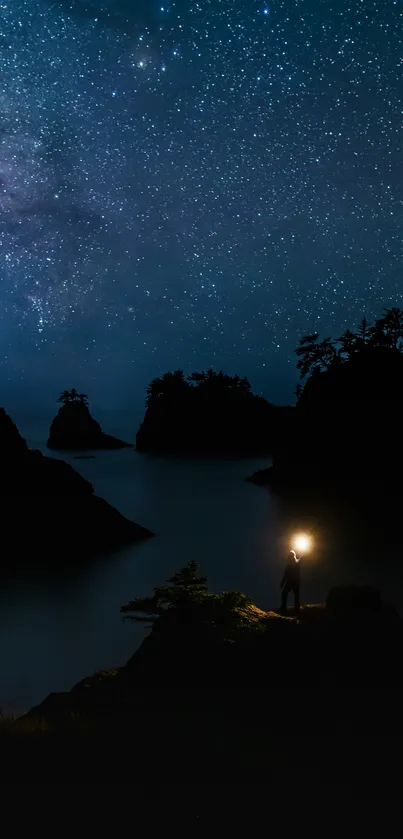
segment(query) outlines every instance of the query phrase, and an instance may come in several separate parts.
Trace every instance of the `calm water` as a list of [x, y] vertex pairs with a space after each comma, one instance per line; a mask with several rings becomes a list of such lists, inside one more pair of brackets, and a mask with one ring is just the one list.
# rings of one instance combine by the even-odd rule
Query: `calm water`
[[[96, 492], [129, 517], [154, 531], [156, 537], [71, 574], [33, 581], [22, 578], [17, 583], [4, 580], [0, 593], [0, 707], [22, 711], [39, 702], [50, 692], [69, 689], [81, 678], [101, 668], [123, 664], [139, 645], [146, 631], [141, 626], [121, 621], [119, 606], [134, 596], [148, 594], [190, 559], [199, 559], [202, 572], [207, 575], [212, 589], [237, 588], [247, 593], [263, 608], [276, 607], [279, 599], [279, 584], [290, 525], [280, 512], [277, 502], [264, 490], [244, 482], [243, 478], [268, 464], [266, 459], [214, 462], [168, 460], [141, 455], [132, 450], [98, 453], [95, 460], [75, 460], [71, 455], [64, 458], [93, 483]], [[330, 585], [340, 582], [371, 582], [381, 585], [383, 591], [396, 606], [400, 604], [402, 588], [401, 579], [381, 573], [378, 566], [365, 565], [334, 546], [330, 533], [321, 533], [321, 550], [305, 564], [303, 599], [311, 603], [323, 600]], [[13, 415], [29, 445], [43, 450], [48, 428], [47, 423], [33, 423]], [[133, 430], [124, 414], [99, 417], [105, 431], [133, 441]], [[294, 519], [292, 527], [303, 525]]]

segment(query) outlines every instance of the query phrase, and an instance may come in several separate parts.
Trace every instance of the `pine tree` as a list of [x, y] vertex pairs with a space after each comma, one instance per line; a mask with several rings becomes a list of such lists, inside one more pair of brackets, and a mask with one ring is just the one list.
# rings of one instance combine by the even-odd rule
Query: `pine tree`
[[392, 348], [396, 348], [403, 337], [403, 310], [393, 306], [391, 309], [384, 309], [384, 314], [377, 322], [382, 329], [384, 333], [387, 345]]
[[337, 361], [337, 353], [334, 344], [330, 338], [326, 338], [320, 343], [318, 343], [318, 332], [305, 336], [299, 340], [299, 345], [295, 351], [299, 359], [296, 367], [301, 371], [301, 380], [311, 373], [315, 370], [329, 369], [329, 367]]
[[124, 614], [126, 619], [158, 626], [159, 631], [165, 632], [168, 625], [173, 626], [183, 632], [182, 638], [188, 640], [196, 638], [195, 631], [198, 638], [236, 639], [252, 632], [262, 632], [266, 627], [250, 597], [239, 591], [224, 591], [219, 594], [208, 591], [207, 578], [199, 575], [199, 562], [191, 561], [171, 577], [166, 585], [155, 587], [153, 596], [136, 598], [121, 607], [120, 612]]
[[70, 400], [70, 391], [68, 390], [64, 390], [60, 395], [58, 399], [58, 403], [67, 404]]
[[161, 377], [155, 378], [147, 387], [146, 394], [146, 407], [152, 406], [158, 401], [160, 397], [175, 398], [183, 394], [184, 390], [190, 387], [185, 379], [183, 370], [177, 370], [173, 372], [167, 372]]
[[[155, 623], [158, 618], [165, 615], [167, 611], [184, 607], [201, 602], [208, 594], [207, 578], [199, 575], [199, 563], [191, 560], [187, 565], [174, 574], [168, 581], [171, 585], [163, 585], [155, 588], [152, 597], [137, 597], [121, 607], [120, 611], [128, 616], [127, 619], [139, 622]], [[136, 615], [127, 615], [128, 612], [140, 613]]]
[[357, 335], [358, 342], [360, 349], [361, 349], [367, 345], [369, 337], [368, 333], [369, 327], [368, 322], [365, 316], [361, 319]]
[[146, 407], [150, 407], [151, 405], [155, 404], [164, 391], [163, 385], [161, 377], [157, 377], [151, 381], [147, 387], [146, 392]]
[[341, 344], [341, 353], [347, 356], [348, 360], [352, 357], [353, 353], [357, 351], [357, 335], [350, 330], [348, 328], [341, 337], [337, 339], [337, 343]]

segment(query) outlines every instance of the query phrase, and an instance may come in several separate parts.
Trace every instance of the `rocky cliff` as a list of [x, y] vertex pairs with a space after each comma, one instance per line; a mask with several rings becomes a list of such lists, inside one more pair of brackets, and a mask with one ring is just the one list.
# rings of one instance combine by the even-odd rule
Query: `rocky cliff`
[[[132, 789], [158, 790], [158, 815], [162, 787], [170, 791], [160, 827], [165, 830], [167, 812], [172, 812], [176, 824], [177, 812], [172, 803], [179, 779], [186, 785], [180, 793], [180, 813], [184, 812], [183, 799], [194, 802], [194, 824], [204, 808], [199, 792], [212, 783], [219, 783], [219, 799], [228, 783], [232, 792], [223, 809], [224, 830], [231, 815], [239, 823], [239, 789], [264, 782], [264, 823], [267, 818], [267, 788], [295, 803], [297, 792], [306, 801], [313, 797], [315, 812], [330, 783], [338, 793], [332, 805], [338, 807], [347, 787], [371, 796], [381, 788], [389, 795], [394, 776], [401, 797], [400, 776], [395, 767], [401, 737], [401, 677], [402, 623], [395, 611], [385, 606], [376, 591], [333, 590], [326, 604], [303, 608], [298, 620], [251, 607], [254, 615], [245, 615], [245, 631], [228, 643], [212, 625], [204, 638], [187, 622], [182, 634], [177, 626], [166, 633], [152, 632], [125, 667], [106, 669], [80, 681], [70, 692], [56, 693], [4, 730], [0, 745], [8, 783], [35, 782], [74, 784], [132, 783]], [[379, 747], [390, 736], [390, 748]], [[189, 795], [189, 781], [198, 791]], [[245, 826], [250, 828], [250, 808]], [[205, 829], [212, 828], [210, 815]]]
[[2, 407], [0, 413], [0, 452], [2, 469], [0, 492], [2, 519], [2, 548], [0, 565], [10, 567], [24, 565], [36, 567], [44, 563], [79, 562], [102, 551], [107, 551], [152, 535], [150, 531], [127, 519], [105, 501], [95, 495], [92, 485], [64, 461], [43, 456], [41, 452], [29, 449], [14, 423]]
[[254, 482], [269, 486], [281, 495], [296, 495], [302, 497], [311, 491], [320, 495], [341, 493], [355, 499], [363, 497], [380, 501], [387, 496], [401, 495], [401, 476], [403, 467], [403, 448], [401, 430], [401, 419], [403, 407], [403, 355], [397, 351], [373, 348], [328, 371], [315, 371], [308, 380], [295, 410], [292, 429], [288, 437], [279, 440], [273, 452], [273, 467], [251, 477]]
[[52, 694], [19, 721], [22, 728], [27, 721], [45, 719], [53, 727], [71, 714], [88, 713], [132, 713], [130, 702], [141, 704], [144, 689], [202, 688], [231, 689], [252, 685], [256, 688], [270, 688], [279, 683], [284, 687], [314, 688], [325, 685], [343, 687], [403, 687], [403, 674], [395, 665], [403, 650], [403, 622], [394, 608], [384, 603], [378, 590], [370, 587], [340, 586], [330, 590], [325, 604], [303, 606], [298, 615], [262, 611], [254, 605], [237, 611], [238, 629], [228, 634], [228, 625], [202, 626], [196, 622], [178, 623], [171, 619], [162, 625], [156, 624], [152, 631], [125, 666], [106, 669], [82, 680], [69, 692]]

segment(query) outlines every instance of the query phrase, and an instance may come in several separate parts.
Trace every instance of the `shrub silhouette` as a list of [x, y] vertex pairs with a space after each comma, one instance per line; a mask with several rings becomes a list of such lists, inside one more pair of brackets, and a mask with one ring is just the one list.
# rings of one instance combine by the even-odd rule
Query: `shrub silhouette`
[[256, 616], [261, 613], [254, 607], [253, 602], [248, 596], [238, 591], [227, 591], [220, 593], [209, 592], [207, 584], [207, 578], [200, 575], [198, 561], [191, 561], [171, 577], [167, 584], [155, 588], [153, 595], [146, 597], [137, 597], [120, 607], [120, 612], [129, 620], [146, 623], [152, 626], [154, 630], [165, 630], [169, 626], [189, 630], [189, 626], [202, 633], [207, 630], [225, 638], [236, 633], [263, 628]]

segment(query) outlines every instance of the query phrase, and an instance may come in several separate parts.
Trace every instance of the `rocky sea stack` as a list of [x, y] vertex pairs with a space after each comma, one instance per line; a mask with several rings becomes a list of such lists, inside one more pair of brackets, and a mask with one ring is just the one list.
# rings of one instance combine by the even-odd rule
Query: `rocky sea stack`
[[90, 556], [94, 556], [143, 539], [153, 535], [150, 531], [127, 519], [105, 501], [94, 494], [93, 486], [68, 464], [61, 460], [44, 456], [40, 451], [30, 450], [9, 415], [1, 407], [0, 412], [0, 446], [2, 469], [1, 495], [2, 517], [2, 548], [1, 565], [9, 567], [25, 565], [36, 568], [50, 563], [55, 566], [61, 562], [80, 563]]
[[47, 443], [48, 448], [56, 450], [94, 450], [130, 448], [130, 444], [108, 434], [103, 433], [100, 424], [92, 417], [88, 407], [88, 402], [85, 394], [78, 394], [76, 390], [63, 391], [58, 401], [62, 404], [51, 425], [49, 437]]
[[136, 448], [140, 451], [174, 455], [199, 456], [247, 456], [270, 453], [279, 435], [284, 433], [292, 408], [274, 406], [262, 397], [252, 393], [250, 384], [246, 377], [230, 376], [210, 369], [206, 372], [194, 373], [186, 379], [182, 370], [167, 373], [151, 382], [147, 390], [146, 413], [136, 437]]

